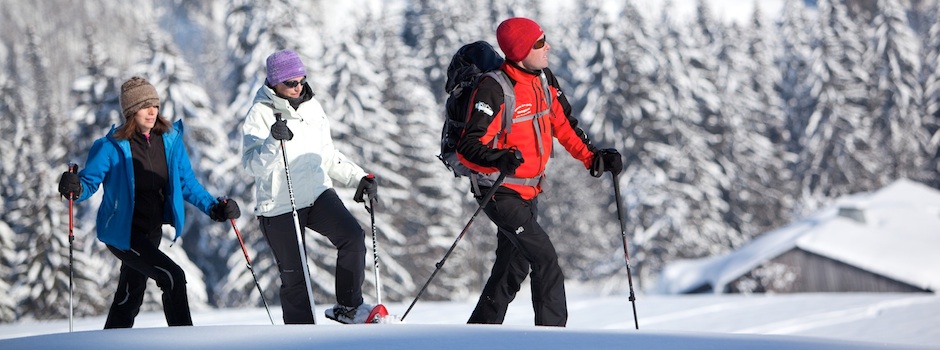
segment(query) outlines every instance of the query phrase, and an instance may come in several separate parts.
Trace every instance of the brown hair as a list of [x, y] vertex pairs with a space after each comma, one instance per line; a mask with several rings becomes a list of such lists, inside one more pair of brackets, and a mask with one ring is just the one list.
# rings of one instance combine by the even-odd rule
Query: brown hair
[[[138, 124], [134, 116], [130, 116], [122, 126], [118, 127], [114, 134], [115, 139], [130, 139], [138, 130]], [[161, 135], [166, 132], [171, 128], [171, 123], [161, 115], [158, 115], [154, 126], [151, 130], [151, 134]]]

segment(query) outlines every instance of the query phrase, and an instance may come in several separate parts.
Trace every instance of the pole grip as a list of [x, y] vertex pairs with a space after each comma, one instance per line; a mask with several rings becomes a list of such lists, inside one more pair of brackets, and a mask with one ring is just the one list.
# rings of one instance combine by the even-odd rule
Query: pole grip
[[[364, 197], [365, 188], [361, 186], [359, 186], [356, 191], [354, 195], [354, 201], [359, 202], [365, 202]], [[375, 179], [375, 176], [372, 174], [368, 174], [364, 177], [370, 179]], [[375, 199], [370, 196], [369, 201], [370, 205], [374, 205], [374, 200]]]

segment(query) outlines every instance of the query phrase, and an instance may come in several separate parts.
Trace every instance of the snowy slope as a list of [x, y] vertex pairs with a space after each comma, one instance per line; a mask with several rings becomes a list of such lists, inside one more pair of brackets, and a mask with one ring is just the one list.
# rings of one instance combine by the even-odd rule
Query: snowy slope
[[649, 350], [658, 349], [766, 349], [810, 350], [816, 349], [904, 349], [904, 347], [794, 337], [727, 335], [708, 334], [610, 331], [588, 331], [511, 326], [425, 325], [377, 325], [371, 326], [330, 327], [302, 326], [212, 326], [181, 329], [158, 328], [80, 332], [0, 341], [4, 349], [52, 350], [77, 348], [112, 349], [164, 349], [174, 347], [211, 350], [254, 349], [383, 349], [387, 350], [448, 349], [613, 349], [636, 348]]
[[[68, 334], [68, 320], [0, 325], [0, 349], [62, 349], [83, 348], [106, 349], [164, 349], [173, 347], [232, 350], [265, 348], [278, 349], [323, 348], [361, 349], [556, 349], [730, 349], [904, 349], [917, 347], [939, 349], [940, 337], [936, 315], [940, 314], [940, 296], [920, 294], [803, 294], [767, 296], [719, 295], [676, 296], [639, 296], [636, 302], [640, 329], [635, 331], [630, 303], [623, 297], [593, 297], [589, 290], [573, 287], [569, 302], [570, 317], [567, 329], [532, 327], [532, 314], [528, 293], [520, 294], [509, 310], [505, 324], [501, 326], [463, 325], [473, 307], [473, 302], [418, 302], [403, 324], [358, 326], [343, 326], [320, 317], [318, 326], [271, 326], [263, 309], [247, 309], [194, 312], [195, 327], [167, 328], [161, 313], [153, 312], [140, 315], [135, 329], [102, 331], [104, 316], [75, 320], [75, 333]], [[388, 305], [391, 312], [401, 314], [408, 304], [394, 303]], [[280, 324], [280, 310], [276, 308], [271, 311]]]

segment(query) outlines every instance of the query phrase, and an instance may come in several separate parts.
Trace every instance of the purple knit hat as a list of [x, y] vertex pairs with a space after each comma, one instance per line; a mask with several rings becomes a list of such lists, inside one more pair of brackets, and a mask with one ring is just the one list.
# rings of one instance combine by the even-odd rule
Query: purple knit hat
[[270, 55], [266, 60], [266, 80], [269, 85], [273, 86], [294, 78], [306, 76], [307, 72], [298, 54], [291, 50], [281, 50]]

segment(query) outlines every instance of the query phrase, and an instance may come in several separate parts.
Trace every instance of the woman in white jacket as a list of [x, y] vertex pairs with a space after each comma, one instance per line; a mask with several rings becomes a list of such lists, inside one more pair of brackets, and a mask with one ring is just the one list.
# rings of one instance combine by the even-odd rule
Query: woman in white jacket
[[[243, 166], [255, 179], [255, 209], [261, 228], [276, 258], [281, 280], [280, 296], [285, 324], [315, 323], [304, 273], [305, 257], [301, 257], [294, 222], [286, 169], [290, 170], [290, 180], [301, 230], [309, 228], [327, 237], [337, 250], [335, 285], [337, 305], [325, 311], [327, 317], [343, 323], [363, 323], [374, 306], [363, 304], [362, 285], [364, 280], [365, 254], [364, 231], [333, 190], [333, 181], [349, 187], [359, 185], [358, 190], [374, 198], [377, 190], [376, 180], [334, 148], [330, 133], [329, 121], [306, 81], [306, 70], [297, 53], [284, 49], [270, 55], [266, 62], [266, 83], [258, 91], [243, 125]], [[285, 168], [280, 142], [284, 142], [289, 167]]]

